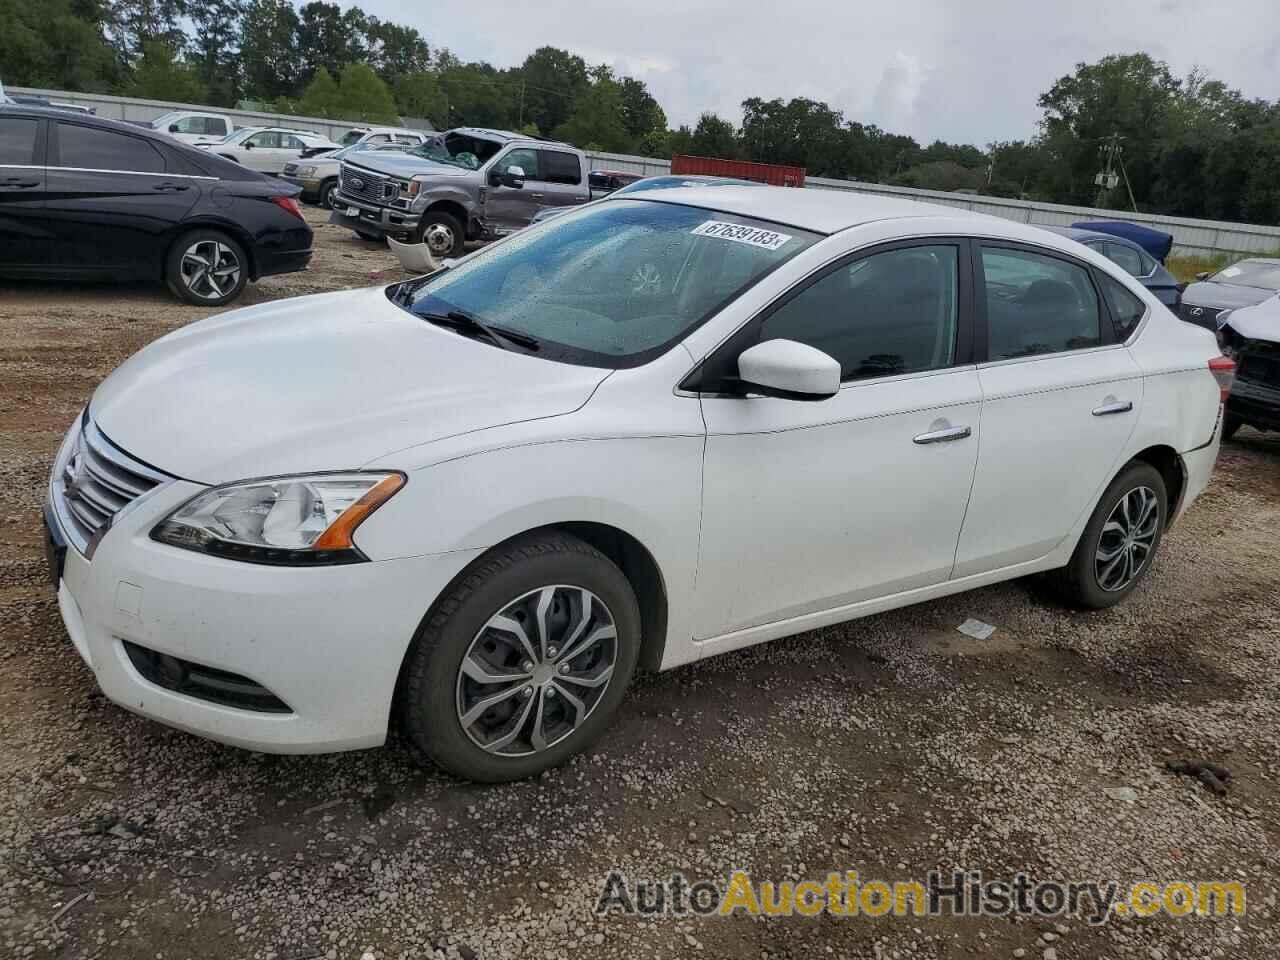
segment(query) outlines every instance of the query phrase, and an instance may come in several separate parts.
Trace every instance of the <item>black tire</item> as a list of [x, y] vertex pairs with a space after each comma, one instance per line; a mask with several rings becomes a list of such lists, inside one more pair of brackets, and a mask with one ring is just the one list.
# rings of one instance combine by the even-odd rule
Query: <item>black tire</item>
[[[1166, 486], [1161, 473], [1148, 463], [1136, 461], [1129, 464], [1112, 482], [1103, 494], [1082, 534], [1068, 565], [1058, 572], [1058, 586], [1065, 600], [1075, 606], [1092, 609], [1103, 609], [1113, 606], [1128, 596], [1147, 574], [1157, 554], [1167, 521], [1168, 499]], [[1101, 583], [1097, 566], [1104, 528], [1125, 497], [1144, 489], [1154, 492], [1157, 513], [1154, 534], [1149, 548], [1141, 558], [1132, 577], [1120, 586], [1109, 589]], [[1114, 546], [1115, 533], [1108, 533], [1108, 547]]]
[[[606, 728], [625, 693], [636, 664], [640, 643], [640, 615], [634, 592], [620, 569], [599, 551], [573, 536], [551, 532], [517, 539], [481, 558], [443, 593], [416, 634], [405, 661], [399, 696], [399, 724], [412, 745], [438, 766], [460, 777], [480, 782], [501, 782], [526, 778], [558, 765], [590, 745]], [[463, 660], [488, 620], [517, 598], [552, 584], [586, 588], [606, 605], [616, 629], [613, 675], [581, 725], [540, 751], [516, 757], [487, 752], [468, 736], [459, 713], [459, 675]]]
[[1242, 420], [1237, 417], [1228, 414], [1225, 418], [1222, 429], [1222, 440], [1230, 440], [1233, 438], [1244, 423]]
[[323, 181], [320, 187], [318, 195], [318, 205], [324, 209], [333, 209], [335, 195], [337, 187], [337, 183], [336, 178]]
[[[465, 251], [465, 232], [463, 226], [456, 217], [444, 212], [430, 210], [423, 214], [416, 236], [416, 242], [427, 243], [432, 255], [438, 258], [461, 257]], [[448, 231], [450, 241], [446, 243], [436, 238], [443, 238], [443, 231]]]
[[[181, 300], [198, 306], [220, 306], [233, 301], [240, 296], [249, 278], [250, 262], [242, 245], [235, 239], [222, 231], [207, 229], [196, 229], [183, 234], [172, 244], [166, 257], [164, 269], [164, 280], [170, 291]], [[187, 257], [188, 252], [194, 257], [215, 264], [213, 278], [209, 280], [209, 271], [192, 266]]]

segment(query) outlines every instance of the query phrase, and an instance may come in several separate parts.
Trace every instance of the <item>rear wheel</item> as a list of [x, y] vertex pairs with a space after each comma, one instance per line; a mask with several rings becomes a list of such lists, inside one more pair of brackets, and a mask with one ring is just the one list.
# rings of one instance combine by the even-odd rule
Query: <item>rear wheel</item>
[[233, 301], [241, 294], [248, 279], [249, 267], [248, 259], [242, 246], [227, 234], [212, 230], [194, 230], [183, 235], [172, 245], [166, 259], [165, 270], [165, 282], [174, 295], [189, 303], [205, 306], [219, 306]]
[[579, 539], [551, 532], [516, 541], [493, 552], [442, 596], [415, 639], [405, 663], [400, 708], [402, 725], [410, 740], [439, 766], [468, 779], [492, 782], [520, 779], [557, 765], [588, 746], [603, 732], [621, 700], [635, 667], [639, 649], [640, 621], [637, 600], [624, 574], [605, 556]]
[[430, 253], [437, 258], [461, 256], [464, 252], [465, 236], [462, 224], [452, 215], [439, 211], [427, 211], [423, 216], [418, 232], [419, 242], [426, 244]]
[[323, 182], [320, 187], [318, 199], [320, 206], [325, 209], [333, 209], [335, 196], [337, 185], [336, 179], [331, 179]]
[[1138, 461], [1127, 466], [1105, 491], [1087, 525], [1068, 565], [1058, 575], [1067, 600], [1076, 605], [1097, 609], [1113, 606], [1127, 596], [1148, 572], [1159, 547], [1167, 517], [1167, 492], [1162, 475], [1150, 464]]

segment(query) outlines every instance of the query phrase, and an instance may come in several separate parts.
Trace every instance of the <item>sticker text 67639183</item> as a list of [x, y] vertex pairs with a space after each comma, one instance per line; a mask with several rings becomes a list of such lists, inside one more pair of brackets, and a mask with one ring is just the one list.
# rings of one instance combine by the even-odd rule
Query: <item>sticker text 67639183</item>
[[693, 235], [719, 238], [750, 245], [768, 250], [777, 250], [791, 240], [793, 236], [764, 229], [721, 221], [709, 220], [702, 223], [691, 231]]

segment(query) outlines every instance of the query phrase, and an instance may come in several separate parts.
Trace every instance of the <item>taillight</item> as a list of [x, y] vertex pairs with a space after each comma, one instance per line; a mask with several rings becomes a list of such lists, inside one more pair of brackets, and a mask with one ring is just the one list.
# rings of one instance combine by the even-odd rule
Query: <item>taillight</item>
[[283, 197], [271, 197], [272, 202], [287, 212], [300, 219], [304, 219], [302, 212], [296, 200], [292, 197]]
[[1221, 402], [1226, 402], [1228, 398], [1235, 378], [1237, 366], [1234, 360], [1225, 356], [1219, 356], [1209, 360], [1208, 365], [1210, 371], [1219, 385]]

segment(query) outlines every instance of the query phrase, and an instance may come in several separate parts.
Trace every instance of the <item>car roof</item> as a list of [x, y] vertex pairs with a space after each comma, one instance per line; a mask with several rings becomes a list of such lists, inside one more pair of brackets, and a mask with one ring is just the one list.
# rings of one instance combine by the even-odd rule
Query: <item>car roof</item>
[[[610, 202], [652, 202], [680, 204], [757, 218], [825, 234], [829, 234], [872, 221], [909, 218], [938, 217], [969, 219], [985, 225], [998, 224], [1015, 227], [1011, 222], [958, 208], [853, 191], [727, 185], [710, 187], [678, 187], [619, 196]], [[1002, 235], [1007, 231], [1002, 228], [997, 231]]]
[[544, 145], [565, 147], [571, 149], [577, 149], [566, 142], [510, 131], [490, 128], [470, 127], [458, 127], [439, 133], [445, 135], [454, 133], [485, 138], [502, 140], [506, 142], [514, 142], [518, 141]]
[[115, 130], [157, 141], [167, 145], [174, 142], [172, 138], [147, 126], [102, 117], [91, 114], [70, 111], [57, 107], [47, 107], [28, 105], [10, 105], [0, 104], [0, 115], [51, 119], [110, 130]]

